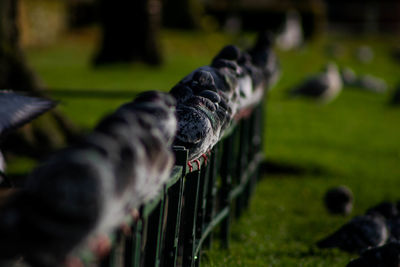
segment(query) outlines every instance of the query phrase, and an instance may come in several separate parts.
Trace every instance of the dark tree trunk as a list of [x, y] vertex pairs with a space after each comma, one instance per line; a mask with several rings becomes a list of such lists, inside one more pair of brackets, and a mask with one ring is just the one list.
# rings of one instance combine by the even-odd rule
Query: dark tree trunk
[[162, 16], [163, 20], [163, 25], [167, 27], [183, 29], [194, 29], [200, 27], [200, 19], [202, 11], [202, 7], [199, 0], [164, 0], [163, 7], [163, 12]]
[[16, 24], [17, 18], [17, 0], [1, 0], [0, 3], [0, 88], [3, 89], [8, 88], [16, 90], [33, 91], [38, 91], [41, 85], [37, 77], [31, 69], [27, 65], [25, 62], [24, 56], [20, 48], [19, 43], [18, 29]]
[[[19, 43], [19, 33], [17, 25], [18, 7], [18, 0], [0, 0], [0, 89], [10, 89], [16, 91], [23, 91], [35, 96], [44, 96], [41, 90], [43, 86], [35, 73], [27, 64], [22, 50]], [[68, 141], [75, 138], [77, 131], [73, 125], [57, 110], [53, 110], [32, 123], [29, 127], [25, 127], [16, 133], [9, 136], [3, 141], [2, 146], [6, 150], [10, 150], [14, 152], [20, 152], [27, 156], [39, 156], [63, 145]]]
[[118, 0], [98, 0], [98, 5], [101, 25], [103, 33], [103, 37], [100, 49], [94, 60], [94, 65], [100, 65], [114, 63], [127, 63], [137, 61], [141, 61], [153, 65], [160, 65], [162, 61], [159, 36], [161, 13], [161, 0], [138, 0], [134, 1]]

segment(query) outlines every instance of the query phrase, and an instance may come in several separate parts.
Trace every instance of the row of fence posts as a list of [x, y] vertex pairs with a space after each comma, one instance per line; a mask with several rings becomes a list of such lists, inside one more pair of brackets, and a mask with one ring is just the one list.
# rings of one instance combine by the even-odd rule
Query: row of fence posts
[[194, 164], [191, 171], [187, 164], [188, 158], [188, 150], [183, 147], [174, 147], [176, 162], [169, 181], [157, 197], [139, 209], [140, 218], [131, 225], [131, 234], [116, 233], [114, 245], [110, 254], [100, 262], [99, 266], [103, 267], [170, 266], [199, 266], [202, 248], [210, 248], [213, 238], [218, 234], [223, 247], [228, 248], [231, 219], [238, 218], [249, 204], [249, 200], [258, 178], [258, 166], [262, 159], [263, 103], [260, 103], [253, 111], [249, 117], [241, 119], [232, 129], [231, 133], [224, 138], [214, 147], [208, 160], [201, 158], [199, 165]]

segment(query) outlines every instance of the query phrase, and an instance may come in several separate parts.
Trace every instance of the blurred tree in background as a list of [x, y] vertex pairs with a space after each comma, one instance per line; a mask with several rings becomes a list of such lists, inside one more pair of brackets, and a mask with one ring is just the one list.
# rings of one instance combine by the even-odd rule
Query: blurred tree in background
[[103, 35], [99, 50], [94, 59], [94, 65], [101, 65], [115, 63], [126, 63], [140, 61], [152, 65], [160, 65], [163, 60], [160, 45], [159, 35], [161, 19], [161, 0], [141, 0], [135, 1], [113, 0], [98, 0], [99, 19]]
[[201, 16], [203, 12], [203, 7], [199, 0], [163, 0], [162, 16], [162, 20], [165, 27], [177, 28], [182, 29], [192, 29], [199, 28], [201, 23]]
[[[0, 89], [11, 89], [17, 91], [29, 92], [29, 94], [44, 97], [42, 90], [44, 86], [35, 73], [28, 65], [23, 52], [20, 46], [19, 31], [17, 24], [18, 12], [18, 0], [0, 0]], [[76, 134], [76, 129], [63, 115], [56, 110], [51, 110], [48, 115], [43, 116], [38, 120], [14, 134], [10, 135], [2, 145], [5, 149], [28, 156], [39, 156], [47, 153], [61, 146], [75, 138]]]
[[8, 88], [16, 90], [33, 91], [37, 91], [43, 86], [36, 75], [27, 64], [23, 53], [19, 44], [19, 32], [17, 26], [17, 1], [9, 0], [0, 0], [0, 43], [1, 41], [0, 50], [0, 89]]

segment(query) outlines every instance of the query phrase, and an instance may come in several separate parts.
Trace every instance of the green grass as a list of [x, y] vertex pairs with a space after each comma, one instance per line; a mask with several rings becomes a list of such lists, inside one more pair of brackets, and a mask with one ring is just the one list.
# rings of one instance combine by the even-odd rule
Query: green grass
[[[286, 90], [320, 68], [332, 58], [324, 52], [329, 39], [343, 46], [343, 54], [336, 60], [339, 65], [353, 67], [356, 72], [373, 74], [386, 79], [391, 89], [399, 80], [398, 75], [400, 68], [388, 55], [395, 40], [384, 36], [377, 38], [364, 37], [359, 39], [341, 36], [317, 39], [300, 51], [279, 52], [283, 74], [279, 83], [268, 95], [266, 113], [265, 153], [268, 160], [298, 166], [310, 171], [297, 175], [277, 174], [263, 177], [258, 185], [249, 209], [240, 220], [233, 223], [230, 250], [223, 250], [215, 243], [212, 250], [205, 252], [201, 263], [205, 266], [343, 266], [354, 256], [335, 250], [320, 251], [314, 247], [316, 241], [337, 228], [349, 218], [331, 216], [323, 209], [322, 196], [328, 187], [344, 184], [351, 188], [355, 196], [354, 215], [363, 213], [368, 207], [384, 200], [400, 200], [400, 159], [399, 124], [400, 110], [387, 105], [391, 92], [379, 95], [348, 88], [332, 103], [324, 105], [300, 99], [288, 99], [285, 94]], [[164, 67], [154, 69], [140, 64], [103, 68], [96, 70], [91, 68], [89, 62], [95, 48], [91, 40], [68, 39], [54, 47], [30, 49], [27, 54], [31, 64], [50, 88], [77, 90], [82, 89], [131, 90], [133, 96], [138, 92], [151, 89], [168, 90], [185, 75], [199, 66], [207, 64], [220, 48], [231, 41], [246, 43], [248, 39], [234, 38], [218, 34], [168, 32], [162, 34], [166, 58]], [[60, 96], [61, 104], [60, 109], [79, 125], [89, 130], [101, 117], [129, 99], [125, 97], [106, 99], [94, 96], [86, 99]], [[375, 53], [375, 60], [369, 64], [358, 63], [354, 58], [355, 48], [364, 43], [371, 45]], [[321, 171], [313, 173], [314, 168]]]

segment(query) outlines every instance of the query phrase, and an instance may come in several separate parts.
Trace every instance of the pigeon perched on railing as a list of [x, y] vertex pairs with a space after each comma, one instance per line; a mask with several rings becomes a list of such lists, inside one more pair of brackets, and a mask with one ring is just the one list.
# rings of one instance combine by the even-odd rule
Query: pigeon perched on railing
[[210, 66], [203, 66], [193, 71], [172, 88], [170, 92], [177, 100], [176, 112], [178, 121], [178, 131], [173, 145], [185, 146], [189, 151], [189, 162], [205, 155], [224, 135], [231, 124], [249, 112], [256, 104], [260, 102], [266, 90], [275, 83], [279, 73], [279, 68], [277, 59], [271, 48], [272, 43], [268, 34], [261, 34], [253, 48], [243, 52], [235, 46], [231, 45], [224, 47], [213, 59]]
[[311, 98], [323, 101], [328, 102], [336, 98], [342, 89], [342, 81], [337, 67], [335, 63], [330, 63], [326, 65], [323, 71], [314, 76], [309, 78], [299, 85], [290, 91], [291, 96], [302, 96]]
[[158, 194], [169, 176], [173, 166], [174, 158], [170, 145], [175, 135], [176, 125], [174, 99], [161, 93], [155, 93], [139, 96], [138, 99], [123, 106], [115, 112], [101, 120], [93, 132], [75, 146], [61, 151], [35, 170], [29, 178], [25, 188], [0, 209], [0, 260], [22, 256], [29, 262], [41, 266], [59, 266], [68, 255], [78, 255], [81, 248], [88, 246], [96, 253], [100, 253], [97, 248], [109, 246], [108, 235], [117, 228], [125, 223], [135, 209]]
[[316, 243], [319, 248], [337, 248], [349, 252], [360, 252], [371, 247], [374, 247], [382, 245], [387, 241], [389, 234], [384, 217], [377, 214], [365, 215], [355, 217], [332, 234]]
[[20, 256], [35, 266], [59, 266], [66, 254], [82, 243], [96, 227], [97, 222], [106, 213], [115, 215], [114, 208], [113, 193], [114, 181], [109, 163], [96, 152], [88, 150], [71, 150], [57, 155], [35, 170], [32, 176], [28, 179], [26, 187], [12, 197], [0, 212], [0, 234], [2, 238], [0, 242], [0, 260], [9, 259], [14, 259]]
[[135, 113], [138, 117], [142, 117], [138, 114], [151, 114], [151, 116], [155, 116], [156, 118], [161, 132], [164, 136], [169, 145], [172, 143], [176, 130], [177, 125], [176, 116], [174, 112], [169, 112], [175, 110], [176, 101], [175, 101], [174, 97], [167, 93], [160, 92], [154, 91], [150, 91], [139, 94], [134, 101], [121, 106], [116, 112], [124, 111], [131, 112]]

